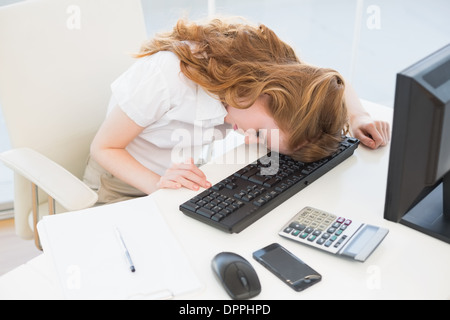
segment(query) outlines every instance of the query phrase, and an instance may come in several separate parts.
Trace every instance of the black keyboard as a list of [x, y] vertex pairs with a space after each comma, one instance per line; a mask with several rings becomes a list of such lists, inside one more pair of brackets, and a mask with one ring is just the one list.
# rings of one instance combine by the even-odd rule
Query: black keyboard
[[222, 230], [231, 233], [238, 233], [262, 217], [276, 207], [303, 189], [352, 155], [359, 144], [359, 139], [345, 137], [336, 153], [331, 156], [315, 162], [307, 163], [296, 161], [286, 155], [271, 153], [244, 167], [181, 205], [180, 209], [184, 214]]

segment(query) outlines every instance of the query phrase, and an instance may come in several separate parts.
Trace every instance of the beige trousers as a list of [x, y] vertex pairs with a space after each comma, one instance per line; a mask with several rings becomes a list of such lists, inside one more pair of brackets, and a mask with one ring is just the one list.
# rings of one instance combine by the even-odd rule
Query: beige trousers
[[106, 170], [93, 159], [90, 156], [86, 164], [86, 168], [83, 180], [90, 188], [97, 192], [98, 196], [98, 204], [108, 204], [128, 200], [139, 197], [146, 196], [146, 194], [131, 186], [114, 176]]

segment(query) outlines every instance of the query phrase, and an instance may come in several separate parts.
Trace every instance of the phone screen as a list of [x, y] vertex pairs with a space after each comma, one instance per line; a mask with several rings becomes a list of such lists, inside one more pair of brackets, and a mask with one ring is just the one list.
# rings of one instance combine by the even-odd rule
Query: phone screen
[[278, 244], [273, 244], [254, 253], [254, 258], [296, 291], [300, 291], [320, 281], [321, 279], [321, 275], [283, 247]]

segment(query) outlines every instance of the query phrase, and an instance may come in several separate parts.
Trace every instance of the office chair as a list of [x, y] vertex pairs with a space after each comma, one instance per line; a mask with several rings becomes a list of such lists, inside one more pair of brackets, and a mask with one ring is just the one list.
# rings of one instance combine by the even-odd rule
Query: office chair
[[[16, 232], [19, 236], [26, 239], [35, 238], [36, 245], [40, 248], [36, 225], [47, 210], [50, 214], [84, 209], [93, 206], [98, 196], [81, 181], [84, 171], [91, 141], [105, 117], [110, 95], [109, 85], [134, 62], [131, 54], [139, 50], [141, 44], [146, 38], [145, 25], [140, 0], [37, 0], [22, 2], [0, 8], [0, 102], [13, 149], [0, 154], [0, 160], [14, 171], [14, 205]], [[28, 222], [33, 216], [33, 225]]]

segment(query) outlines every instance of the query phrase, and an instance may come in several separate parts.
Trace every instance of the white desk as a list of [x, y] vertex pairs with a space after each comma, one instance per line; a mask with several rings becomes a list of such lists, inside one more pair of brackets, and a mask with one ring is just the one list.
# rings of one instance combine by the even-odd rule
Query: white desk
[[[224, 251], [236, 252], [251, 262], [260, 277], [263, 292], [254, 299], [450, 299], [450, 245], [420, 233], [407, 227], [383, 219], [385, 190], [389, 152], [389, 147], [372, 151], [360, 146], [353, 156], [239, 234], [228, 234], [188, 217], [179, 211], [178, 206], [196, 193], [188, 190], [161, 190], [153, 195], [169, 226], [187, 254], [195, 271], [205, 286], [204, 291], [182, 298], [197, 299], [230, 299], [211, 272], [211, 259], [218, 253]], [[390, 232], [373, 254], [363, 263], [342, 258], [281, 238], [277, 233], [284, 223], [304, 206], [312, 206], [357, 220], [388, 228]], [[59, 299], [61, 297], [45, 253], [0, 278], [0, 299]], [[300, 293], [295, 292], [251, 258], [253, 252], [273, 242], [280, 243], [323, 275], [321, 282]], [[212, 183], [218, 182], [245, 164], [230, 165], [209, 164], [202, 168]], [[391, 121], [392, 109], [364, 101], [365, 106], [374, 117]]]

